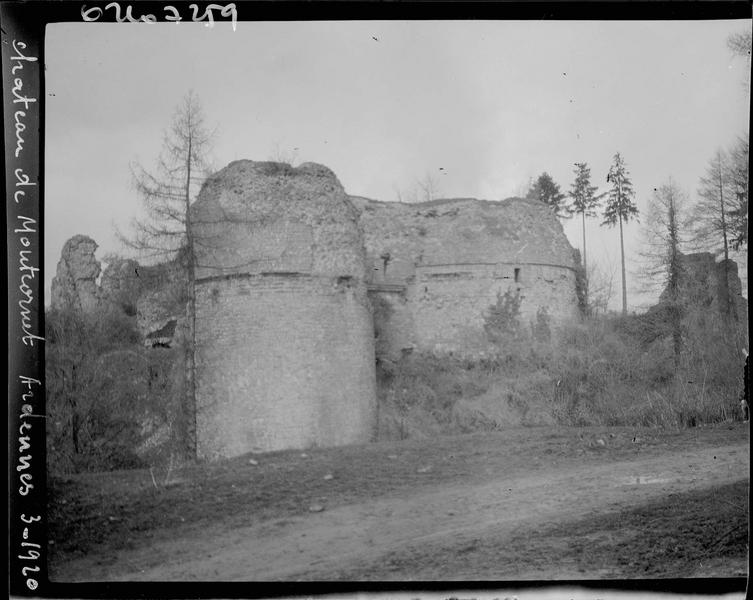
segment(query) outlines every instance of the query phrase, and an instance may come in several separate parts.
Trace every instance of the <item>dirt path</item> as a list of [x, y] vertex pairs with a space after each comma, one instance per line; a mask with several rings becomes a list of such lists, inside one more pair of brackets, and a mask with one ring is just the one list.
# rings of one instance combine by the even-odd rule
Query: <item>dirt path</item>
[[[273, 520], [245, 528], [226, 530], [219, 515], [217, 524], [194, 536], [154, 541], [149, 547], [120, 551], [112, 566], [97, 565], [96, 557], [89, 557], [61, 566], [68, 579], [115, 580], [206, 580], [310, 580], [342, 578], [385, 563], [394, 552], [420, 547], [422, 552], [463, 545], [487, 536], [501, 541], [528, 528], [577, 520], [609, 512], [626, 510], [672, 493], [711, 488], [747, 479], [749, 470], [748, 445], [740, 443], [674, 451], [663, 455], [591, 465], [534, 468], [527, 475], [491, 477], [486, 483], [422, 488], [411, 494], [400, 494], [295, 517]], [[395, 573], [395, 579], [436, 579], [436, 572]], [[549, 573], [556, 578], [569, 573]], [[446, 578], [456, 578], [457, 574], [447, 573]], [[584, 575], [599, 578], [599, 572]]]

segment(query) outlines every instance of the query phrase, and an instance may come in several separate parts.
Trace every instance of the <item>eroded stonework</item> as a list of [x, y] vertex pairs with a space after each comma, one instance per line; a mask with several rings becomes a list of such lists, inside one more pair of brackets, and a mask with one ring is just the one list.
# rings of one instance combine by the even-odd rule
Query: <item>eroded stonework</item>
[[[235, 161], [208, 179], [190, 212], [196, 247], [196, 437], [199, 457], [212, 458], [261, 451], [367, 442], [374, 437], [376, 426], [376, 358], [395, 359], [410, 351], [480, 355], [492, 344], [484, 326], [496, 299], [507, 292], [521, 299], [519, 317], [524, 324], [544, 314], [554, 322], [570, 320], [578, 314], [573, 251], [558, 221], [542, 203], [515, 198], [497, 202], [468, 199], [441, 200], [417, 204], [385, 203], [347, 195], [333, 172], [312, 162], [294, 168], [285, 164]], [[185, 258], [147, 268], [127, 259], [109, 264], [98, 289], [99, 264], [94, 258], [95, 242], [79, 235], [66, 244], [53, 288], [53, 298], [90, 306], [98, 296], [134, 312], [147, 347], [179, 345], [188, 330]]]
[[207, 181], [191, 212], [197, 244], [196, 318], [197, 408], [198, 453], [203, 457], [231, 456], [246, 452], [370, 442], [376, 428], [376, 389], [372, 317], [366, 291], [364, 250], [356, 212], [334, 174], [325, 167], [308, 163], [294, 169], [286, 165], [240, 161], [232, 163]]
[[94, 257], [98, 246], [94, 240], [87, 236], [79, 234], [71, 238], [65, 243], [57, 267], [56, 274], [51, 283], [51, 307], [58, 309], [69, 309], [87, 312], [92, 310], [98, 306], [101, 296], [98, 280], [101, 272], [101, 263]]
[[380, 350], [391, 359], [413, 349], [438, 353], [476, 354], [489, 349], [490, 342], [484, 331], [485, 321], [498, 296], [507, 293], [520, 296], [520, 321], [526, 325], [543, 313], [555, 323], [572, 319], [579, 313], [575, 286], [576, 268], [573, 251], [558, 220], [543, 203], [514, 197], [500, 202], [469, 199], [438, 200], [416, 204], [387, 203], [360, 198], [351, 198], [359, 210], [368, 255], [370, 291], [386, 309], [378, 326]]

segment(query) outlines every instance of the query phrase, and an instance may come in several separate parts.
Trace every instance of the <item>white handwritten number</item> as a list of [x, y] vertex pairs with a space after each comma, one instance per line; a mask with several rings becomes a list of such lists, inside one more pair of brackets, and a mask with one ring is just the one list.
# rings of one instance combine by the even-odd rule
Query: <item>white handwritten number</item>
[[169, 11], [173, 12], [172, 16], [169, 15], [165, 16], [165, 20], [172, 21], [176, 22], [176, 24], [182, 20], [177, 9], [174, 7], [169, 5], [164, 7], [165, 12]]
[[213, 10], [219, 10], [221, 16], [226, 17], [231, 16], [233, 31], [236, 31], [237, 12], [235, 4], [232, 3], [225, 6], [214, 4], [209, 4], [206, 8], [204, 14], [200, 17], [198, 13], [198, 5], [194, 4], [189, 5], [193, 12], [192, 18], [194, 22], [200, 22], [208, 19], [208, 21], [205, 26], [212, 28], [214, 24]]
[[23, 577], [27, 577], [27, 571], [37, 572], [41, 569], [40, 568], [39, 566], [31, 566], [33, 567], [26, 566], [21, 569]]
[[20, 518], [24, 523], [30, 524], [34, 522], [37, 522], [41, 520], [41, 516], [34, 516], [26, 517], [26, 515], [21, 513]]
[[125, 17], [121, 19], [121, 11], [119, 3], [115, 2], [111, 2], [105, 6], [105, 10], [112, 8], [114, 9], [116, 22], [121, 23], [127, 21], [134, 23], [141, 21], [152, 24], [156, 22], [156, 16], [149, 14], [143, 16], [138, 19], [134, 19], [132, 15], [132, 5], [126, 5]]
[[[98, 20], [102, 15], [103, 12], [101, 8], [97, 7], [93, 7], [89, 9], [86, 9], [86, 5], [82, 5], [81, 12], [82, 19], [86, 22], [90, 22]], [[96, 16], [91, 16], [94, 11], [96, 11]]]
[[220, 12], [221, 16], [225, 17], [232, 16], [232, 27], [234, 32], [236, 31], [237, 13], [235, 4], [231, 3], [222, 8]]
[[[82, 19], [86, 22], [98, 21], [103, 15], [104, 11], [112, 8], [116, 22], [122, 23], [127, 21], [133, 23], [139, 22], [154, 23], [158, 20], [153, 14], [147, 14], [137, 18], [133, 17], [131, 5], [126, 5], [125, 14], [121, 14], [121, 5], [117, 2], [111, 2], [103, 9], [95, 6], [87, 9], [85, 4], [81, 9]], [[199, 8], [197, 4], [188, 5], [193, 12], [192, 21], [197, 22], [207, 21], [206, 26], [211, 28], [214, 24], [214, 18], [213, 11], [219, 11], [220, 17], [231, 18], [233, 31], [236, 31], [237, 21], [237, 10], [234, 2], [226, 5], [212, 4], [207, 5], [203, 15], [199, 15]], [[174, 6], [168, 5], [162, 8], [167, 13], [164, 20], [179, 23], [182, 19], [179, 12]]]

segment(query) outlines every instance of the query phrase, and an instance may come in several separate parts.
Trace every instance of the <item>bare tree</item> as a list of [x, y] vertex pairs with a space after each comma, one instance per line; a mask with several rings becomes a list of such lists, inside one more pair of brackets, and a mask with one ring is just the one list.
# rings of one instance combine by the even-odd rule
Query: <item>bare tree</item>
[[729, 257], [731, 230], [730, 211], [736, 210], [732, 203], [734, 195], [730, 180], [729, 156], [722, 150], [718, 149], [715, 156], [710, 162], [705, 175], [701, 177], [698, 192], [699, 199], [693, 210], [693, 226], [694, 242], [700, 247], [710, 250], [715, 254], [722, 251], [724, 259], [725, 280], [723, 290], [725, 296], [724, 303], [724, 311], [727, 316], [732, 315], [734, 308], [729, 288]]
[[663, 288], [661, 303], [666, 309], [668, 323], [671, 333], [676, 366], [678, 365], [682, 349], [682, 322], [683, 304], [680, 290], [682, 271], [682, 252], [688, 240], [687, 200], [685, 195], [671, 179], [667, 183], [658, 188], [649, 202], [645, 227], [645, 243], [642, 256], [645, 260], [645, 274], [649, 280]]
[[72, 307], [48, 309], [45, 315], [47, 412], [48, 464], [53, 471], [68, 472], [120, 468], [138, 463], [133, 450], [140, 431], [137, 416], [144, 395], [143, 350], [132, 320], [115, 307], [105, 304], [85, 313]]
[[144, 256], [165, 260], [177, 260], [186, 276], [186, 317], [187, 321], [186, 348], [186, 409], [189, 415], [186, 436], [189, 455], [196, 456], [196, 364], [195, 360], [196, 340], [196, 313], [195, 272], [197, 264], [197, 240], [195, 236], [190, 207], [209, 171], [208, 155], [214, 132], [207, 127], [199, 98], [190, 90], [175, 110], [170, 126], [164, 133], [162, 150], [154, 168], [150, 170], [137, 163], [131, 165], [134, 187], [141, 198], [147, 213], [147, 219], [134, 220], [132, 236], [120, 236], [124, 243]]
[[405, 203], [416, 203], [434, 200], [439, 192], [439, 186], [437, 180], [432, 174], [427, 172], [422, 179], [417, 179], [411, 187], [406, 189], [401, 189], [394, 185], [393, 186], [396, 196], [398, 202]]
[[589, 293], [588, 300], [588, 313], [594, 315], [607, 313], [614, 291], [614, 281], [616, 268], [610, 260], [607, 266], [599, 266], [594, 264], [590, 264], [586, 273]]
[[749, 183], [749, 138], [747, 134], [740, 137], [730, 150], [727, 168], [727, 178], [730, 184], [732, 196], [731, 201], [732, 207], [728, 214], [731, 237], [731, 246], [736, 250], [748, 245], [748, 205]]
[[421, 195], [421, 201], [430, 201], [435, 199], [439, 189], [439, 187], [435, 177], [431, 174], [427, 172], [423, 178], [417, 181], [417, 185]]
[[[748, 28], [748, 30], [735, 33], [730, 35], [727, 39], [727, 44], [729, 49], [733, 54], [744, 58], [748, 68], [747, 73], [750, 73], [752, 37], [751, 31]], [[746, 94], [750, 89], [750, 80], [747, 76], [744, 81], [744, 87]]]
[[289, 165], [294, 166], [298, 161], [298, 154], [300, 149], [297, 147], [285, 149], [279, 143], [275, 143], [274, 147], [269, 156], [269, 160], [273, 162], [289, 164]]
[[732, 34], [728, 37], [727, 42], [729, 49], [735, 54], [750, 59], [751, 52], [752, 35], [750, 29]]

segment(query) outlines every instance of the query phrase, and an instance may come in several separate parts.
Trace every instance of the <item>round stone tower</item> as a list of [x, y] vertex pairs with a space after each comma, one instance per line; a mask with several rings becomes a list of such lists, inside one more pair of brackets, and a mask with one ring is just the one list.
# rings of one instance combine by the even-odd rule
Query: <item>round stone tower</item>
[[376, 417], [373, 326], [365, 285], [365, 255], [356, 212], [335, 175], [324, 166], [308, 163], [294, 169], [287, 164], [235, 161], [207, 180], [191, 211], [197, 254], [196, 282], [197, 448], [200, 457], [232, 456], [248, 452], [367, 442], [372, 438]]

